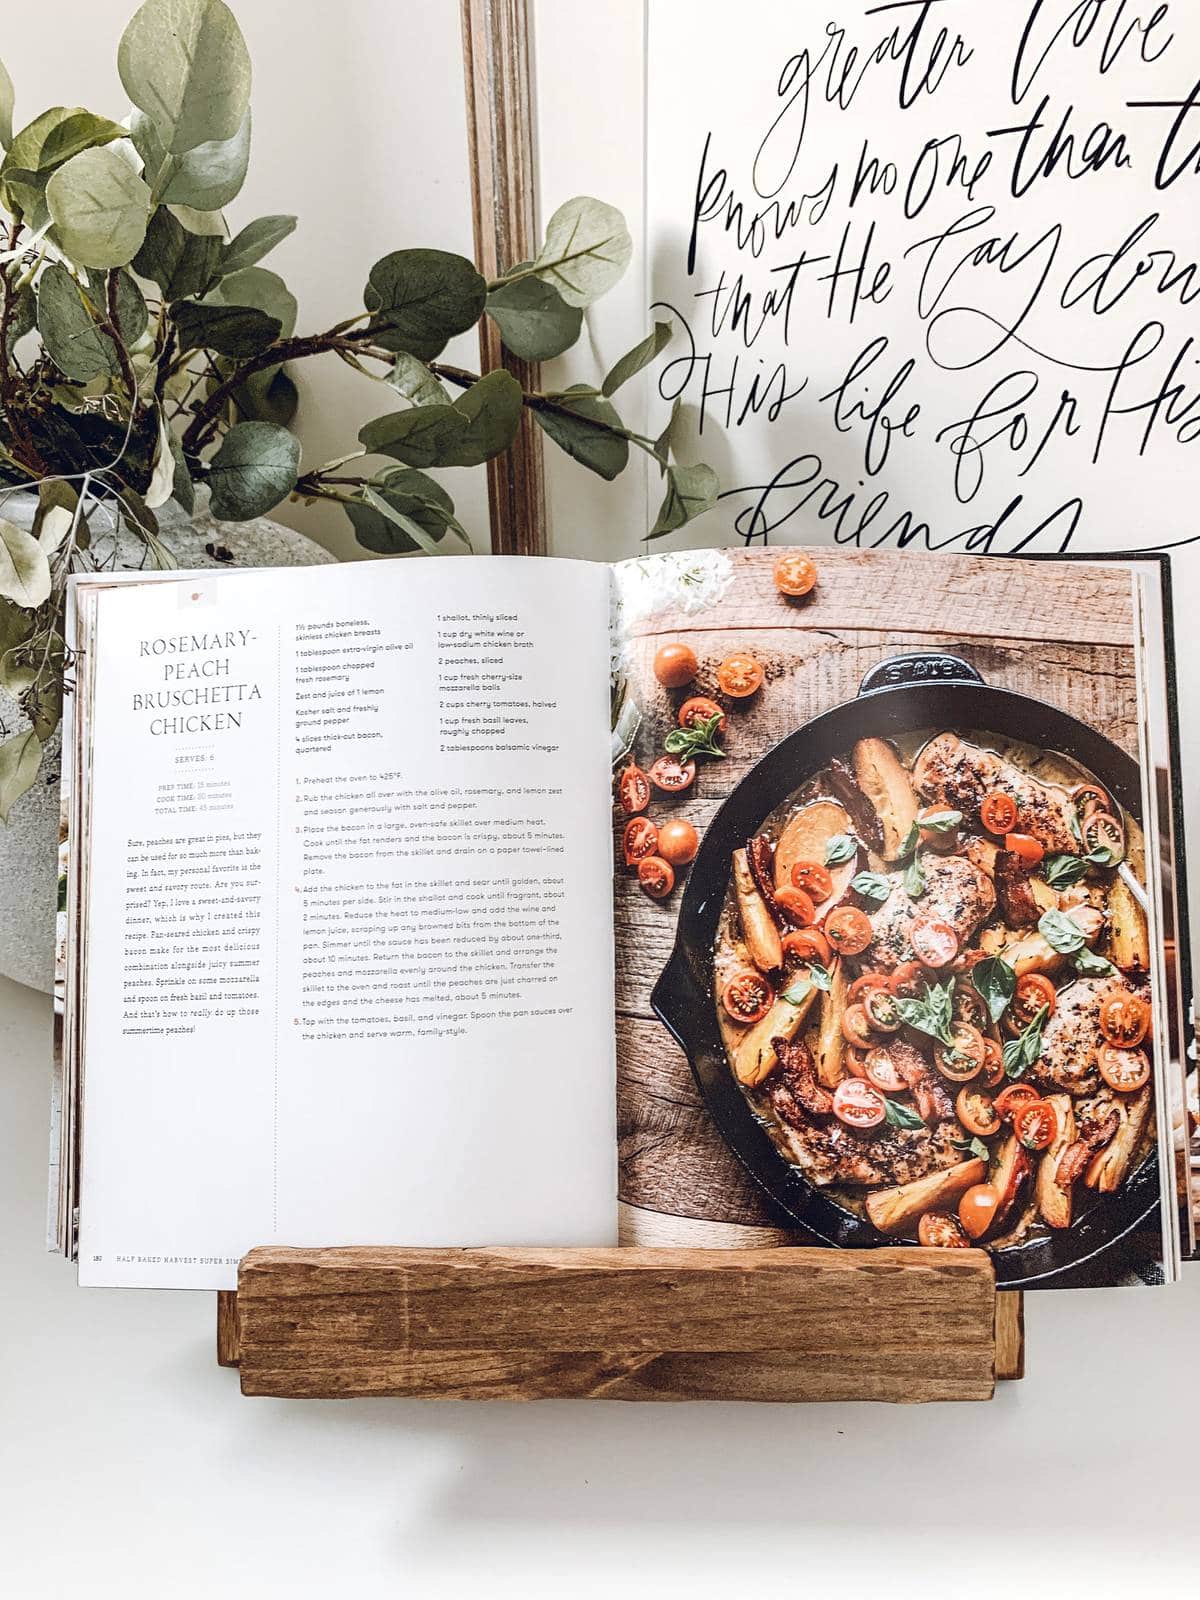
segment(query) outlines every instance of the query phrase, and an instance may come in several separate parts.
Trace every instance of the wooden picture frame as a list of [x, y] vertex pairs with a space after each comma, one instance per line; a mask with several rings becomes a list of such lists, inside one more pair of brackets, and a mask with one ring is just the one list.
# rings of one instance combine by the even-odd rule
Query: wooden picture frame
[[[487, 279], [534, 255], [537, 249], [529, 0], [461, 0], [468, 136], [476, 260]], [[511, 555], [546, 554], [547, 518], [541, 434], [527, 410], [510, 451], [487, 464], [492, 553]], [[480, 324], [481, 371], [504, 367], [527, 389], [540, 386], [540, 366], [515, 357], [502, 347], [498, 328], [486, 318]]]

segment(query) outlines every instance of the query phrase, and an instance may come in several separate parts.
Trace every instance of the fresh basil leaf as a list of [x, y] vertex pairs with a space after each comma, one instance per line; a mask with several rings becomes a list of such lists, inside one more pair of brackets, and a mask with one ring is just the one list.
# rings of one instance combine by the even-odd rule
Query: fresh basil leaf
[[832, 983], [832, 975], [823, 965], [816, 963], [811, 963], [809, 967], [809, 975], [813, 984], [818, 988], [826, 992], [830, 991]]
[[1040, 1056], [1044, 1023], [1049, 1013], [1049, 1007], [1044, 1004], [1018, 1036], [1004, 1043], [1002, 1054], [1006, 1076], [1012, 1079], [1019, 1078], [1036, 1063]]
[[904, 1104], [885, 1097], [885, 1113], [888, 1124], [901, 1129], [919, 1129], [924, 1127], [924, 1122], [914, 1109]]
[[1043, 874], [1048, 884], [1055, 889], [1062, 889], [1073, 885], [1078, 882], [1086, 875], [1087, 863], [1083, 858], [1069, 855], [1055, 855], [1048, 858], [1043, 869]]
[[791, 984], [788, 989], [781, 993], [780, 998], [793, 1006], [798, 1006], [806, 1000], [817, 986], [809, 977], [800, 977]]
[[889, 898], [892, 887], [890, 879], [883, 874], [871, 872], [862, 872], [855, 876], [850, 883], [850, 888], [863, 898], [882, 903]]
[[1050, 947], [1060, 954], [1071, 955], [1084, 947], [1086, 941], [1080, 928], [1071, 918], [1060, 911], [1052, 909], [1044, 913], [1038, 924], [1039, 931]]
[[858, 852], [858, 842], [853, 834], [843, 833], [831, 837], [827, 843], [824, 855], [824, 865], [829, 866], [843, 863], [853, 858]]
[[1073, 955], [1075, 970], [1082, 975], [1100, 977], [1114, 974], [1116, 969], [1108, 959], [1096, 953], [1085, 946]]
[[990, 1159], [990, 1150], [983, 1140], [976, 1136], [971, 1139], [968, 1147], [973, 1155], [982, 1160], [986, 1161]]
[[920, 840], [920, 829], [918, 824], [914, 821], [901, 846], [899, 858], [903, 859], [914, 853]]
[[944, 985], [928, 984], [922, 997], [897, 997], [895, 1002], [902, 1019], [907, 1025], [927, 1034], [947, 1045], [953, 1044], [952, 1024], [953, 1016], [953, 982], [948, 982]]
[[905, 892], [914, 900], [924, 893], [926, 885], [926, 877], [924, 868], [920, 861], [914, 858], [904, 870], [903, 885]]
[[1011, 1001], [1016, 988], [1016, 972], [1001, 956], [992, 956], [978, 962], [971, 972], [972, 985], [986, 1004], [992, 1021], [997, 1023]]
[[922, 815], [919, 824], [919, 830], [939, 834], [948, 833], [959, 827], [963, 821], [963, 813], [956, 810], [948, 810], [939, 812]]

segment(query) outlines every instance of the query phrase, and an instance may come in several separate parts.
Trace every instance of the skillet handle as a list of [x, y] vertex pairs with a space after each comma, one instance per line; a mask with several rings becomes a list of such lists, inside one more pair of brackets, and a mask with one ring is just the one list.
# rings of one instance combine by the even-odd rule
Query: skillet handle
[[872, 667], [862, 679], [858, 693], [862, 697], [881, 690], [899, 687], [912, 687], [937, 682], [955, 682], [981, 685], [985, 681], [975, 668], [958, 657], [942, 652], [923, 651], [894, 656]]

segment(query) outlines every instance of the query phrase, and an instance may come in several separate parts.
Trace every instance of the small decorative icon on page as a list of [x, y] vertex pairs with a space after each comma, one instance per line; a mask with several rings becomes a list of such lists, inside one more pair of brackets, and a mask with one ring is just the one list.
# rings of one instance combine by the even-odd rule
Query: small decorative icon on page
[[215, 586], [209, 582], [198, 582], [193, 578], [190, 584], [179, 584], [177, 592], [179, 609], [193, 609], [198, 606], [210, 606], [215, 604], [216, 600]]

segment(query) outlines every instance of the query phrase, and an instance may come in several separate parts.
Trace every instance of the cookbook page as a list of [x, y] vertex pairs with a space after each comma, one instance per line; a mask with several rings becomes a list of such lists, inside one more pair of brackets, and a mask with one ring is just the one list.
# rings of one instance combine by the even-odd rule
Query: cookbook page
[[988, 1248], [1003, 1286], [1023, 1288], [1162, 1281], [1179, 1259], [1172, 1124], [1181, 1072], [1180, 991], [1158, 882], [1183, 885], [1160, 785], [1171, 780], [1170, 660], [1146, 650], [1138, 564], [820, 550], [695, 551], [617, 567], [618, 611], [614, 831], [624, 870], [616, 889], [621, 1228], [627, 1243], [824, 1243], [850, 1248], [904, 1240]]
[[468, 558], [271, 572], [174, 575], [170, 581], [103, 585], [96, 597], [86, 964], [80, 1277], [82, 1284], [232, 1288], [240, 1255], [256, 1244], [598, 1244], [614, 1235], [611, 876], [603, 781], [609, 667], [607, 570], [582, 563]]

